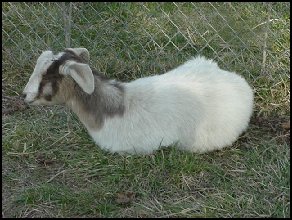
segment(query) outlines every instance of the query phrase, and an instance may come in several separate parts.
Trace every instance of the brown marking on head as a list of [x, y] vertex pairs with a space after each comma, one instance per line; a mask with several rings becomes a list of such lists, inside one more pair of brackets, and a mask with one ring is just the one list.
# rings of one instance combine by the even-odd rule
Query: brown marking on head
[[[56, 98], [64, 104], [64, 100], [61, 100], [57, 97], [55, 97], [59, 90], [59, 85], [63, 79], [65, 77], [59, 73], [59, 67], [69, 60], [73, 60], [77, 62], [81, 62], [81, 63], [85, 62], [83, 59], [70, 50], [66, 50], [63, 52], [65, 52], [59, 59], [55, 60], [54, 61], [48, 68], [46, 72], [42, 77], [42, 79], [39, 85], [38, 94], [37, 98], [43, 98], [47, 101], [51, 101], [56, 99], [54, 98]], [[44, 92], [44, 88], [50, 84], [51, 88], [51, 94], [45, 94]]]

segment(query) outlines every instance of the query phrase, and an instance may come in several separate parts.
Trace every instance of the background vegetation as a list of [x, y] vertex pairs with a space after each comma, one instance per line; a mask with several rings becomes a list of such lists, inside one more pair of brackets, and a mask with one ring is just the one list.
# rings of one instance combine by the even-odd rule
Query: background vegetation
[[[72, 4], [50, 3], [2, 3], [2, 173], [2, 217], [290, 217], [290, 33], [290, 3], [76, 3]], [[126, 81], [144, 76], [163, 73], [177, 66], [196, 54], [202, 54], [217, 61], [223, 69], [237, 72], [245, 77], [255, 92], [254, 112], [249, 128], [234, 145], [223, 150], [204, 154], [194, 154], [177, 150], [173, 147], [159, 150], [155, 154], [146, 156], [122, 156], [105, 152], [95, 145], [77, 118], [67, 109], [61, 106], [49, 107], [26, 107], [18, 98], [34, 68], [35, 62], [41, 51], [50, 47], [56, 52], [63, 50], [69, 42], [72, 47], [85, 47], [91, 52], [91, 66], [111, 77]], [[69, 13], [71, 7], [71, 16], [64, 21], [64, 14]]]

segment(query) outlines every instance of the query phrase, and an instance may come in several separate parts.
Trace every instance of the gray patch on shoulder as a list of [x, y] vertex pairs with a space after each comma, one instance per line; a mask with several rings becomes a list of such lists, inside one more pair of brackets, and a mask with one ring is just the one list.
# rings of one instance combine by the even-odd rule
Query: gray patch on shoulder
[[[108, 117], [123, 116], [125, 111], [124, 96], [124, 87], [121, 83], [114, 80], [109, 80], [103, 77], [97, 76], [99, 75], [94, 74], [95, 80], [95, 88], [94, 92], [90, 95], [86, 93], [76, 84], [74, 89], [76, 93], [76, 101], [81, 105], [84, 122], [86, 124], [92, 128], [98, 129], [102, 127], [105, 118]], [[91, 120], [94, 119], [94, 121]]]

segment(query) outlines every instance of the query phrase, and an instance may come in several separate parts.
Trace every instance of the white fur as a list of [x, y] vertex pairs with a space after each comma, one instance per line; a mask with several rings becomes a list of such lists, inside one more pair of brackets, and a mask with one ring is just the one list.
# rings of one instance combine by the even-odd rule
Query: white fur
[[252, 90], [244, 79], [237, 74], [225, 71], [220, 69], [217, 64], [202, 57], [198, 57], [189, 61], [175, 69], [164, 74], [142, 78], [128, 83], [124, 83], [125, 91], [125, 114], [121, 117], [106, 118], [104, 125], [100, 130], [93, 130], [87, 128], [91, 136], [99, 146], [112, 152], [120, 152], [149, 154], [161, 146], [168, 146], [177, 143], [180, 148], [194, 152], [204, 152], [221, 148], [231, 145], [247, 127], [252, 113], [253, 105], [253, 94]]

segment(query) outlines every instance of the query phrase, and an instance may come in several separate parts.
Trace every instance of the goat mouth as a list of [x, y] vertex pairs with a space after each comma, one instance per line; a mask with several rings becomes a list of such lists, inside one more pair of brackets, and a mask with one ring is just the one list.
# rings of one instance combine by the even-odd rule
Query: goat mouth
[[28, 101], [25, 100], [24, 103], [28, 105], [33, 105], [33, 104], [35, 101], [36, 100]]

